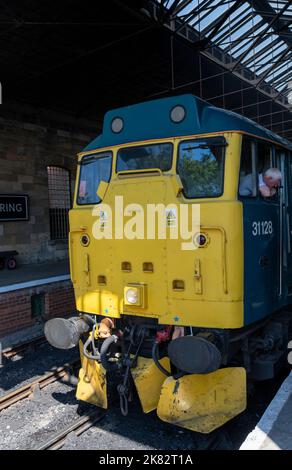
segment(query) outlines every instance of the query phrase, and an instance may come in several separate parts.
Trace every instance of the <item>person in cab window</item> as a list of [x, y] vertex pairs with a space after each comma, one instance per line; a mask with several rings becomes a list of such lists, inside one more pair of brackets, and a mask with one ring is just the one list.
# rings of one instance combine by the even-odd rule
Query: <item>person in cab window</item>
[[[279, 186], [281, 181], [282, 176], [280, 170], [277, 168], [268, 168], [265, 172], [258, 175], [258, 180], [259, 190], [260, 194], [264, 197], [271, 197], [276, 194], [276, 190]], [[241, 179], [239, 190], [239, 194], [242, 196], [253, 196], [253, 179], [252, 174], [248, 174]]]

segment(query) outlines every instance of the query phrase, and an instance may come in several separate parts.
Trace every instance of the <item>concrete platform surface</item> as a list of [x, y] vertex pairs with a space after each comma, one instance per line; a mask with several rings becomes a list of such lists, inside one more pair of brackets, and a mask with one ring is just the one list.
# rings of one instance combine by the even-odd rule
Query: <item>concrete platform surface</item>
[[241, 445], [240, 450], [292, 450], [292, 370], [284, 381], [280, 388], [263, 415], [256, 427], [247, 437], [243, 444]]
[[53, 277], [57, 277], [63, 275], [69, 275], [69, 264], [68, 259], [64, 261], [60, 261], [53, 263], [44, 263], [28, 265], [24, 265], [20, 266], [14, 270], [10, 270], [4, 269], [0, 271], [0, 288], [8, 286], [22, 283], [26, 283], [30, 281], [38, 280]]
[[0, 338], [0, 343], [2, 350], [3, 350], [9, 347], [14, 347], [23, 343], [28, 342], [43, 335], [44, 333], [44, 323], [45, 322], [41, 321], [29, 327], [24, 328], [15, 332], [7, 334], [1, 337]]

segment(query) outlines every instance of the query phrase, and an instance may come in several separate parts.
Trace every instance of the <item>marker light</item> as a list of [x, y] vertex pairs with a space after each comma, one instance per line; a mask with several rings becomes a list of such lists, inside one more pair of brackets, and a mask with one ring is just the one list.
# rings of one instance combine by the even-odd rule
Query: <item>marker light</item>
[[112, 132], [117, 133], [121, 132], [122, 131], [124, 126], [124, 122], [122, 118], [118, 117], [117, 117], [113, 119], [111, 123], [111, 128]]
[[85, 234], [81, 236], [80, 240], [82, 245], [84, 246], [88, 246], [90, 242], [90, 239], [88, 235], [86, 234]]
[[197, 247], [202, 247], [206, 246], [209, 241], [208, 237], [203, 233], [197, 233], [194, 237], [193, 239], [194, 243]]
[[179, 123], [183, 121], [186, 115], [186, 111], [184, 107], [181, 105], [177, 105], [171, 109], [170, 116], [171, 120], [175, 123]]

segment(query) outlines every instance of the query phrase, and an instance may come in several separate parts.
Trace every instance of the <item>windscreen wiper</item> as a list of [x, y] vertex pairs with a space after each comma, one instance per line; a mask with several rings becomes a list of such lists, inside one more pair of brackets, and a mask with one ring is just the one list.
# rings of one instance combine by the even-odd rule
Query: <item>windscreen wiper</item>
[[182, 150], [186, 150], [201, 149], [209, 149], [209, 148], [214, 146], [219, 147], [225, 147], [229, 144], [226, 142], [212, 142], [212, 143], [204, 145], [203, 144], [195, 146], [183, 148]]
[[97, 155], [93, 155], [93, 156], [87, 158], [83, 158], [81, 161], [77, 162], [77, 164], [83, 166], [91, 163], [99, 159], [107, 158], [111, 155], [107, 155], [100, 157], [102, 156]]
[[77, 162], [77, 164], [83, 166], [93, 162], [93, 161], [97, 160], [98, 157], [96, 156], [94, 157], [93, 157], [86, 159], [82, 159], [81, 161]]

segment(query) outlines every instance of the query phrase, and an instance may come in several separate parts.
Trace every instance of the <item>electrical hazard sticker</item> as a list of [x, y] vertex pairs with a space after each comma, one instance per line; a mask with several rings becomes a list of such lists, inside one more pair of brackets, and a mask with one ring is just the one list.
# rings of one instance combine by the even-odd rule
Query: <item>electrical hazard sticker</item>
[[108, 221], [108, 216], [106, 211], [101, 210], [100, 213], [100, 227], [102, 230], [107, 227]]
[[166, 226], [169, 227], [176, 227], [177, 225], [177, 209], [175, 208], [170, 208], [166, 209]]

